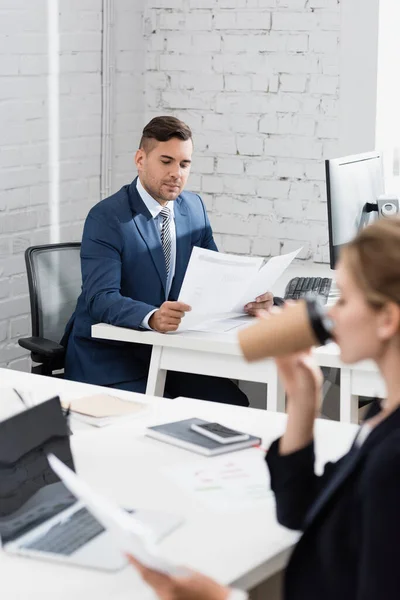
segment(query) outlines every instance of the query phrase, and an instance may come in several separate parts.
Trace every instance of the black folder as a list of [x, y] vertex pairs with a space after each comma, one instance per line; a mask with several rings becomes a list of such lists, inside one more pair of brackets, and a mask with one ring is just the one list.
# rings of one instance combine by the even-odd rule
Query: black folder
[[69, 439], [70, 432], [67, 420], [62, 411], [59, 397], [57, 396], [15, 415], [0, 423], [0, 518], [6, 516], [12, 511], [21, 506], [39, 490], [45, 486], [60, 481], [50, 467], [46, 456], [50, 452], [74, 469]]

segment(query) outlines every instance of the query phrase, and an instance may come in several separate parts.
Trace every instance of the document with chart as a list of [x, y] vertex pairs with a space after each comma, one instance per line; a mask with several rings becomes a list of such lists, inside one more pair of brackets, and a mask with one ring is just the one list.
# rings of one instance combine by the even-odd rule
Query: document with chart
[[[263, 267], [264, 258], [260, 257], [246, 257], [216, 252], [194, 246], [178, 300], [192, 306], [192, 311], [186, 314], [180, 326], [179, 331], [190, 329], [201, 330], [226, 331], [243, 322], [246, 317], [244, 309], [245, 304], [254, 301], [256, 297], [270, 290], [292, 261], [300, 253], [301, 248], [291, 253], [269, 259]], [[224, 328], [224, 322], [228, 328]]]

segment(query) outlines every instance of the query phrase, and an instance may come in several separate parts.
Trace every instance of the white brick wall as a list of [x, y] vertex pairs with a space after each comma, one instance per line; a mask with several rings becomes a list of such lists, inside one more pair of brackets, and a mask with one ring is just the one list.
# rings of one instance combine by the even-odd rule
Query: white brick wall
[[[144, 41], [144, 27], [150, 27], [149, 23], [144, 23], [143, 16], [145, 0], [115, 0], [114, 5], [115, 14], [114, 33], [114, 47], [115, 65], [113, 109], [114, 116], [113, 133], [113, 152], [114, 158], [112, 174], [112, 191], [116, 191], [123, 185], [130, 182], [133, 178], [134, 172], [134, 164], [133, 159], [144, 124], [145, 119], [144, 110], [144, 75], [146, 55]], [[153, 85], [157, 89], [162, 83], [162, 73], [159, 79], [157, 73]]]
[[204, 194], [214, 231], [222, 249], [230, 252], [259, 254], [269, 256], [303, 245], [302, 258], [326, 261], [328, 257], [323, 158], [334, 152], [338, 137], [339, 68], [338, 63], [340, 5], [336, 0], [240, 0], [174, 2], [146, 0], [146, 17], [153, 25], [146, 33], [147, 58], [146, 89], [153, 92], [145, 96], [147, 117], [165, 113], [172, 113], [187, 121], [194, 130], [195, 152], [193, 172], [189, 186]]
[[[29, 245], [49, 243], [48, 179], [47, 26], [47, 0], [1, 0], [0, 39], [0, 339], [0, 366], [24, 369], [31, 368], [25, 352], [17, 343], [18, 338], [30, 334], [29, 302], [23, 252]], [[61, 170], [60, 241], [80, 240], [84, 220], [90, 207], [100, 199], [101, 79], [102, 0], [60, 0], [60, 60]], [[143, 75], [145, 59], [141, 0], [119, 0], [115, 3], [114, 46], [115, 66], [113, 190], [133, 177], [133, 153], [143, 121]]]

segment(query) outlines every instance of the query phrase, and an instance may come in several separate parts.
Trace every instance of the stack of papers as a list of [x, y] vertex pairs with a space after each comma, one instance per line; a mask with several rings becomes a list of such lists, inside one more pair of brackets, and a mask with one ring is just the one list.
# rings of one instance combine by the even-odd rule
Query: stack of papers
[[124, 400], [116, 396], [105, 394], [98, 394], [69, 400], [64, 398], [61, 403], [63, 408], [71, 411], [71, 415], [81, 421], [93, 426], [101, 427], [112, 424], [121, 417], [129, 417], [134, 416], [141, 412], [146, 406], [142, 403]]
[[[216, 331], [216, 323], [228, 319], [232, 320], [226, 329], [219, 327], [217, 331], [228, 331], [233, 329], [232, 319], [245, 314], [244, 307], [248, 302], [254, 302], [257, 297], [271, 290], [273, 286], [300, 251], [301, 248], [291, 253], [272, 258], [262, 267], [264, 259], [260, 257], [246, 257], [220, 253], [200, 248], [194, 246], [178, 300], [191, 306], [192, 311], [186, 314], [178, 330], [209, 330]], [[239, 321], [235, 327], [241, 326]]]

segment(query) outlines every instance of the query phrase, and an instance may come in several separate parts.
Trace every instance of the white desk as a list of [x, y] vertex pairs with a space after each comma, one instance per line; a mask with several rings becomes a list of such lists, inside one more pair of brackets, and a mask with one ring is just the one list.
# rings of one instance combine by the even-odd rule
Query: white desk
[[237, 341], [237, 331], [233, 333], [217, 334], [191, 331], [172, 334], [165, 334], [149, 331], [140, 331], [103, 324], [99, 324], [92, 327], [92, 336], [104, 339], [153, 345], [146, 390], [146, 394], [163, 396], [166, 376], [168, 370], [229, 378], [247, 381], [267, 383], [267, 409], [284, 411], [285, 401], [283, 390], [279, 383], [275, 363], [271, 360], [265, 360], [254, 363], [248, 363], [243, 359], [241, 351]]
[[[99, 430], [78, 431], [72, 436], [71, 441], [77, 469], [87, 481], [123, 505], [168, 510], [185, 516], [185, 523], [163, 541], [160, 547], [163, 554], [180, 564], [184, 564], [201, 571], [226, 584], [234, 584], [246, 590], [253, 587], [284, 567], [298, 535], [277, 525], [273, 496], [254, 510], [221, 513], [206, 507], [196, 498], [181, 490], [164, 472], [165, 467], [214, 460], [144, 437], [144, 428], [148, 425], [195, 416], [221, 421], [229, 426], [239, 428], [262, 437], [264, 445], [269, 445], [284, 429], [286, 418], [284, 414], [186, 399], [169, 400], [141, 395], [149, 409], [136, 418], [123, 421], [118, 425]], [[8, 555], [0, 552], [1, 587], [7, 600], [21, 600], [25, 598], [41, 600], [77, 600], [91, 598], [98, 600], [152, 599], [133, 569], [127, 568], [114, 575]], [[25, 387], [67, 397], [107, 391], [103, 388], [0, 369], [0, 382], [2, 386]], [[328, 460], [334, 460], [347, 451], [356, 431], [356, 426], [321, 420], [316, 423], [316, 440], [317, 462], [319, 467]], [[136, 394], [112, 390], [122, 397], [136, 399]], [[242, 454], [256, 450], [244, 450]]]
[[[153, 346], [146, 390], [146, 394], [163, 396], [166, 375], [168, 370], [224, 377], [246, 381], [267, 383], [267, 410], [285, 411], [285, 394], [279, 382], [274, 361], [268, 360], [248, 364], [243, 358], [237, 342], [237, 330], [231, 333], [217, 334], [190, 331], [167, 335], [150, 331], [141, 331], [102, 324], [92, 326], [92, 337], [134, 343], [148, 344]], [[305, 273], [309, 276], [330, 276], [331, 272], [328, 265], [313, 264], [309, 265], [296, 264], [290, 266], [274, 287], [275, 295], [283, 295], [286, 284], [291, 278]]]
[[[279, 382], [274, 362], [270, 360], [249, 364], [242, 357], [236, 341], [236, 333], [226, 334], [218, 334], [195, 332], [184, 332], [176, 334], [162, 334], [155, 332], [146, 332], [116, 327], [105, 324], [99, 324], [92, 327], [92, 336], [98, 338], [136, 343], [145, 343], [153, 346], [147, 385], [146, 394], [161, 396], [163, 394], [166, 374], [168, 370], [219, 376], [246, 381], [267, 383], [267, 410], [285, 411], [285, 399], [283, 390]], [[367, 362], [349, 366], [340, 362], [337, 345], [331, 344], [326, 347], [316, 349], [315, 356], [320, 366], [337, 368], [341, 369], [340, 402], [340, 421], [357, 423], [358, 419], [358, 395], [383, 397], [385, 393], [383, 382], [374, 364]], [[313, 276], [332, 277], [333, 273], [328, 265], [310, 264], [292, 264], [274, 287], [274, 294], [283, 295], [286, 284], [293, 276]], [[335, 291], [329, 298], [328, 304], [335, 301]]]

